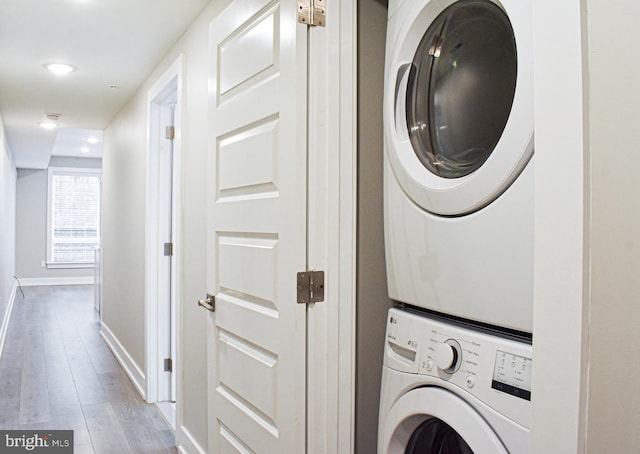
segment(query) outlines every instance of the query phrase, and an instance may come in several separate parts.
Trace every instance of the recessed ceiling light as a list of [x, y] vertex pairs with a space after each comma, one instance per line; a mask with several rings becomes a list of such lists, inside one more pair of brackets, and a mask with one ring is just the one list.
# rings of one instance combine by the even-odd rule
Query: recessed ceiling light
[[100, 140], [95, 137], [90, 137], [88, 140], [89, 143], [94, 144], [98, 143], [99, 141]]
[[88, 153], [90, 150], [90, 148], [88, 147], [83, 147], [79, 150], [83, 153]]
[[57, 128], [57, 124], [56, 124], [52, 122], [42, 122], [38, 124], [43, 128], [48, 130], [52, 130], [56, 128]]
[[61, 63], [51, 63], [43, 65], [45, 68], [54, 73], [60, 75], [67, 74], [71, 72], [75, 71], [76, 68], [70, 65]]

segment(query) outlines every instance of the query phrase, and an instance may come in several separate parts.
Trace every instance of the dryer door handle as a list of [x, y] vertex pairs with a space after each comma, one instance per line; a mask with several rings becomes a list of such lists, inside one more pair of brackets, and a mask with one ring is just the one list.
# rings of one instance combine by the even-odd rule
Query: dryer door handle
[[394, 98], [394, 122], [396, 135], [402, 140], [409, 140], [406, 116], [406, 101], [408, 81], [412, 64], [410, 63], [405, 63], [398, 68], [396, 78]]

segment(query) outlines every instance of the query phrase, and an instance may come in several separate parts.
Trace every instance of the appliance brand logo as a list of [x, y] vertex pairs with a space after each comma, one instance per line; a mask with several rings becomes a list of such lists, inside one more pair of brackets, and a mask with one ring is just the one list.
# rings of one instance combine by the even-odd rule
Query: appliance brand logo
[[73, 454], [73, 430], [67, 430], [38, 431], [20, 430], [6, 430], [0, 432], [0, 454], [39, 453], [44, 453]]

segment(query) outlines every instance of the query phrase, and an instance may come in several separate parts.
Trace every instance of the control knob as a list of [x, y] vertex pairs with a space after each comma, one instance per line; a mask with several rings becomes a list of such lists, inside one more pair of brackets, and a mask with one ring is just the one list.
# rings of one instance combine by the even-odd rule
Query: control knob
[[450, 339], [445, 342], [438, 344], [436, 352], [436, 363], [438, 368], [449, 373], [452, 373], [456, 371], [460, 362], [460, 348], [457, 342], [452, 339]]

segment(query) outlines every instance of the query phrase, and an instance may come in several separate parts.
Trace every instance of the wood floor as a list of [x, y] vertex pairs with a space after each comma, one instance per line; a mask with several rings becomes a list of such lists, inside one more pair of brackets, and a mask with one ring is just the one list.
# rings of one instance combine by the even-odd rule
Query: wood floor
[[0, 429], [74, 429], [75, 453], [153, 454], [176, 453], [174, 435], [155, 407], [143, 401], [100, 337], [98, 316], [93, 307], [93, 286], [52, 286], [48, 287], [23, 287], [25, 298], [18, 292], [15, 302], [4, 349], [0, 362]]

